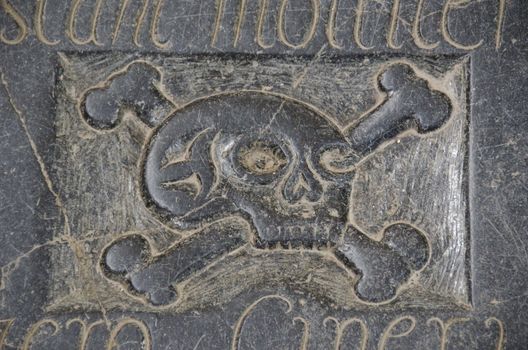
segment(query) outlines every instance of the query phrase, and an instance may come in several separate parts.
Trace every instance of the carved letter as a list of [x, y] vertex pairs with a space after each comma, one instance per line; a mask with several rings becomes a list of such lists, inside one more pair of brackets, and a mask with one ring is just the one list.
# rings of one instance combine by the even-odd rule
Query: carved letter
[[221, 26], [221, 22], [224, 14], [225, 8], [225, 0], [216, 0], [216, 15], [215, 22], [213, 30], [211, 42], [211, 46], [214, 46], [216, 43], [218, 35], [220, 31]]
[[400, 7], [400, 0], [394, 0], [394, 1], [391, 14], [391, 19], [389, 29], [387, 33], [387, 44], [389, 48], [394, 49], [401, 49], [403, 45], [404, 44], [397, 45], [395, 44], [394, 39], [395, 34], [397, 30], [398, 18]]
[[294, 325], [297, 321], [303, 323], [303, 335], [301, 340], [301, 344], [299, 350], [307, 350], [308, 348], [310, 326], [309, 322], [305, 319], [301, 317], [295, 317], [293, 320]]
[[142, 333], [143, 337], [143, 342], [145, 350], [152, 350], [152, 342], [150, 333], [146, 325], [141, 321], [129, 318], [127, 318], [119, 322], [112, 330], [110, 334], [109, 340], [106, 347], [107, 350], [111, 350], [118, 346], [116, 339], [121, 330], [127, 326], [135, 326]]
[[328, 22], [326, 26], [326, 35], [330, 45], [332, 48], [341, 49], [342, 49], [342, 46], [337, 42], [336, 35], [335, 30], [336, 32], [336, 20], [338, 5], [338, 1], [340, 0], [332, 0], [331, 6], [329, 12]]
[[37, 8], [35, 12], [34, 24], [36, 36], [38, 40], [47, 45], [56, 45], [61, 41], [52, 41], [47, 38], [45, 34], [43, 29], [45, 8], [46, 4], [46, 0], [37, 0]]
[[412, 35], [415, 43], [419, 48], [424, 49], [431, 50], [435, 48], [440, 44], [439, 42], [433, 43], [428, 43], [422, 36], [420, 28], [420, 24], [422, 15], [422, 11], [424, 4], [424, 0], [419, 0], [417, 6], [415, 18], [413, 24]]
[[355, 323], [359, 324], [361, 332], [360, 350], [366, 350], [368, 341], [369, 333], [368, 328], [364, 321], [358, 318], [354, 318], [348, 319], [342, 323], [333, 317], [327, 317], [322, 324], [326, 326], [327, 321], [333, 321], [336, 325], [336, 335], [334, 345], [334, 350], [340, 350], [342, 345], [343, 337], [347, 328], [352, 326]]
[[496, 39], [496, 49], [500, 49], [502, 42], [502, 33], [503, 29], [505, 12], [506, 6], [506, 0], [499, 0], [499, 10], [497, 18], [497, 27], [495, 39]]
[[9, 319], [7, 320], [0, 320], [0, 326], [1, 324], [2, 328], [0, 328], [0, 349], [3, 349], [5, 344], [5, 340], [12, 325], [14, 321], [14, 319]]
[[55, 335], [58, 331], [60, 327], [58, 323], [54, 320], [50, 319], [44, 319], [32, 325], [25, 337], [22, 346], [21, 350], [29, 350], [30, 348], [31, 343], [35, 335], [41, 327], [47, 324], [51, 325], [53, 328], [53, 332], [51, 336]]
[[504, 333], [505, 335], [504, 326], [502, 322], [502, 321], [494, 317], [489, 317], [485, 322], [486, 327], [488, 328], [490, 327], [492, 323], [496, 323], [498, 325], [499, 331], [498, 339], [496, 345], [496, 350], [503, 350], [504, 346]]
[[236, 47], [238, 44], [239, 38], [240, 40], [241, 31], [245, 17], [246, 10], [247, 4], [247, 0], [239, 0], [240, 2], [239, 10], [237, 19], [234, 30], [235, 35], [234, 42], [233, 46]]
[[458, 49], [467, 50], [473, 50], [477, 48], [482, 45], [483, 41], [481, 39], [478, 43], [470, 45], [465, 45], [457, 42], [452, 36], [449, 31], [448, 25], [449, 19], [449, 14], [451, 9], [460, 5], [460, 1], [456, 0], [447, 0], [443, 8], [442, 15], [441, 23], [442, 33], [444, 38], [449, 44]]
[[78, 318], [77, 318], [69, 320], [66, 324], [66, 328], [69, 329], [72, 324], [77, 323], [80, 325], [79, 344], [79, 350], [86, 350], [88, 339], [93, 328], [97, 327], [96, 326], [104, 324], [103, 320], [96, 321], [88, 325], [87, 326], [86, 322]]
[[169, 46], [169, 42], [162, 42], [160, 41], [158, 33], [159, 21], [161, 14], [161, 9], [163, 5], [165, 0], [158, 0], [153, 17], [151, 24], [150, 34], [151, 36], [151, 40], [155, 46], [161, 49], [165, 49]]
[[261, 0], [259, 15], [257, 23], [257, 28], [256, 39], [259, 46], [263, 48], [269, 48], [273, 47], [273, 44], [267, 44], [264, 42], [263, 33], [263, 29], [265, 21], [268, 5], [269, 0]]
[[129, 0], [122, 0], [118, 17], [115, 23], [112, 40], [112, 45], [116, 42], [121, 25], [125, 12], [128, 6]]
[[364, 12], [365, 6], [365, 1], [368, 1], [366, 0], [359, 0], [357, 6], [356, 10], [356, 14], [354, 26], [354, 38], [357, 46], [362, 49], [364, 50], [368, 50], [372, 48], [373, 47], [368, 47], [362, 43], [361, 33], [362, 31], [362, 18], [365, 11]]
[[0, 7], [3, 8], [6, 13], [14, 20], [18, 27], [18, 34], [14, 39], [10, 39], [5, 36], [5, 28], [0, 33], [0, 41], [6, 44], [11, 45], [15, 45], [20, 43], [26, 38], [28, 31], [27, 24], [25, 20], [15, 8], [6, 0], [0, 0]]
[[[279, 295], [269, 295], [260, 298], [254, 302], [245, 309], [240, 317], [237, 322], [234, 329], [231, 346], [231, 350], [238, 350], [241, 334], [242, 327], [246, 320], [249, 316], [262, 301], [273, 299], [277, 299], [284, 302], [287, 306], [287, 310], [284, 312], [288, 313], [292, 311], [292, 305], [290, 301], [286, 298]], [[303, 341], [300, 345], [304, 344], [305, 338], [303, 335]], [[304, 330], [304, 336], [306, 333], [306, 326]]]
[[[416, 319], [411, 316], [403, 316], [391, 321], [384, 331], [382, 335], [378, 346], [378, 350], [384, 350], [388, 339], [393, 338], [400, 338], [409, 335], [414, 329], [416, 325]], [[399, 324], [405, 321], [410, 321], [410, 325], [407, 330], [397, 334], [392, 333], [393, 329]]]
[[286, 11], [289, 0], [282, 0], [282, 2], [279, 10], [278, 27], [278, 35], [281, 42], [290, 48], [297, 49], [305, 47], [313, 38], [316, 32], [317, 25], [319, 20], [320, 9], [320, 5], [319, 0], [310, 0], [312, 9], [312, 16], [309, 28], [305, 34], [301, 42], [297, 44], [291, 43], [287, 37], [286, 30]]
[[144, 0], [144, 3], [142, 8], [137, 18], [136, 23], [133, 41], [134, 43], [137, 47], [141, 47], [142, 46], [139, 42], [140, 35], [143, 23], [148, 10], [149, 0]]
[[[139, 47], [143, 46], [139, 42], [141, 31], [148, 8], [149, 0], [143, 0], [143, 5], [141, 9], [138, 14], [136, 21], [134, 34], [133, 39], [135, 46]], [[121, 25], [130, 0], [122, 0], [118, 17], [114, 28], [113, 35], [112, 43], [115, 43], [118, 37]], [[159, 2], [152, 23], [151, 29], [157, 27], [157, 23], [159, 20], [159, 13], [161, 10], [161, 6]]]
[[74, 0], [69, 14], [67, 28], [66, 33], [69, 38], [74, 44], [79, 45], [85, 45], [91, 43], [98, 45], [102, 45], [98, 41], [96, 32], [97, 24], [100, 13], [102, 2], [102, 0], [97, 0], [95, 6], [94, 11], [92, 15], [90, 32], [89, 36], [85, 39], [78, 38], [77, 35], [75, 25], [76, 19], [82, 0]]
[[438, 325], [440, 332], [440, 349], [442, 350], [446, 350], [447, 346], [448, 336], [448, 332], [450, 327], [455, 324], [469, 321], [469, 319], [467, 318], [455, 318], [449, 319], [445, 322], [444, 322], [440, 319], [436, 317], [433, 317], [427, 321], [427, 324], [430, 325], [435, 321]]

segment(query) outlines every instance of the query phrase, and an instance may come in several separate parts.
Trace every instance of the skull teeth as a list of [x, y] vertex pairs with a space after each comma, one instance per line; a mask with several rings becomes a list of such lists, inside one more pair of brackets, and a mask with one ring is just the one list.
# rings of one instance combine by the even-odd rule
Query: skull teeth
[[316, 240], [284, 240], [272, 241], [258, 240], [255, 245], [257, 248], [267, 250], [306, 250], [321, 251], [330, 249], [332, 247], [332, 243], [328, 241]]

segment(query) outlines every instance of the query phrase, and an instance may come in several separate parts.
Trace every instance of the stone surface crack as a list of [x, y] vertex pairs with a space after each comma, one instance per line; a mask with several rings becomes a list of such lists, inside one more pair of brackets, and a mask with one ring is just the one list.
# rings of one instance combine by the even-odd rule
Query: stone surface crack
[[0, 70], [0, 80], [4, 88], [10, 105], [17, 116], [30, 145], [33, 154], [39, 166], [41, 174], [49, 191], [53, 196], [57, 207], [61, 213], [64, 219], [65, 234], [70, 235], [70, 228], [68, 215], [64, 207], [62, 200], [55, 189], [52, 181], [46, 168], [46, 166], [29, 131], [26, 120], [21, 110], [16, 105], [10, 91], [8, 83], [2, 70]]

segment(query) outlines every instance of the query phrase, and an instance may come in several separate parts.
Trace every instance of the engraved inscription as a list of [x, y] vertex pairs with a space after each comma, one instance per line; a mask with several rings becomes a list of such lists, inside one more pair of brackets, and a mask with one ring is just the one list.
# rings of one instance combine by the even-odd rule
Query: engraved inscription
[[348, 329], [353, 327], [357, 324], [359, 327], [361, 336], [359, 350], [366, 350], [368, 342], [369, 336], [369, 330], [366, 324], [362, 319], [358, 318], [351, 318], [344, 321], [340, 321], [332, 316], [329, 316], [323, 322], [324, 327], [331, 321], [335, 324], [335, 332], [334, 349], [338, 350], [342, 349], [343, 341], [343, 337]]
[[[326, 317], [321, 324], [323, 328], [332, 331], [333, 338], [332, 349], [337, 350], [347, 348], [356, 343], [356, 349], [365, 350], [373, 346], [378, 350], [389, 349], [403, 338], [414, 336], [423, 337], [431, 337], [433, 333], [423, 332], [431, 330], [429, 326], [437, 324], [440, 335], [439, 342], [430, 343], [429, 349], [445, 350], [449, 345], [453, 346], [449, 336], [461, 334], [468, 336], [471, 332], [469, 327], [471, 323], [475, 323], [475, 319], [469, 318], [449, 318], [444, 321], [436, 316], [421, 321], [418, 316], [410, 314], [392, 317], [388, 319], [385, 325], [377, 320], [372, 325], [362, 317], [352, 317], [341, 320], [333, 316]], [[250, 316], [266, 303], [274, 303], [280, 306], [276, 311], [290, 317], [293, 322], [297, 320], [304, 320], [304, 325], [308, 325], [307, 321], [301, 316], [295, 316], [301, 312], [289, 298], [276, 294], [261, 297], [245, 308], [241, 313], [233, 328], [231, 343], [231, 349], [236, 350], [240, 348], [244, 325], [249, 322]], [[497, 350], [503, 349], [504, 343], [504, 327], [503, 322], [495, 317], [490, 317], [483, 321], [479, 321], [479, 328], [489, 328], [493, 323], [499, 329], [494, 336]], [[313, 340], [309, 328], [303, 327], [302, 343], [298, 346], [290, 344], [299, 349], [305, 349], [305, 344]], [[352, 344], [352, 338], [347, 338], [348, 342], [344, 343], [344, 337], [353, 331], [357, 338]], [[381, 333], [376, 334], [378, 326], [384, 326]], [[413, 343], [406, 343], [408, 347]], [[456, 324], [460, 326], [455, 328]]]
[[[415, 317], [406, 315], [395, 319], [390, 322], [383, 332], [378, 345], [378, 350], [382, 350], [386, 349], [386, 345], [388, 341], [392, 338], [399, 338], [407, 336], [415, 329], [416, 325], [416, 321]], [[395, 332], [396, 327], [401, 326], [406, 327], [398, 333]]]
[[5, 346], [5, 341], [11, 327], [14, 321], [14, 319], [10, 319], [6, 320], [0, 320], [0, 349], [3, 349], [4, 344]]
[[[491, 327], [496, 329], [491, 338], [492, 343], [486, 344], [486, 348], [501, 350], [505, 347], [505, 330], [503, 321], [493, 316], [483, 320], [479, 318], [448, 318], [443, 321], [436, 315], [422, 321], [418, 315], [393, 316], [382, 322], [378, 320], [374, 323], [367, 321], [362, 316], [354, 316], [344, 319], [339, 319], [335, 316], [329, 316], [321, 321], [311, 322], [302, 314], [302, 305], [279, 294], [261, 296], [242, 310], [232, 326], [232, 332], [225, 348], [236, 350], [244, 348], [244, 339], [253, 336], [251, 326], [255, 327], [255, 321], [251, 319], [255, 314], [265, 312], [269, 317], [279, 316], [294, 328], [297, 340], [289, 344], [293, 349], [307, 350], [311, 342], [316, 343], [315, 334], [319, 334], [318, 329], [329, 333], [331, 343], [326, 347], [337, 350], [347, 348], [352, 344], [357, 344], [357, 349], [366, 350], [372, 344], [378, 350], [390, 348], [403, 338], [414, 335], [416, 340], [434, 337], [431, 325], [438, 324], [440, 337], [438, 342], [432, 342], [430, 349], [445, 350], [455, 345], [452, 338], [459, 335], [473, 337], [477, 331], [482, 332]], [[152, 350], [156, 335], [154, 325], [140, 318], [131, 317], [89, 320], [81, 317], [61, 319], [50, 316], [37, 321], [26, 330], [18, 348], [25, 350], [41, 348], [42, 344], [55, 345], [55, 341], [74, 335], [68, 349], [85, 350], [96, 348], [109, 350], [133, 345], [130, 337], [127, 344], [118, 336], [127, 329], [136, 331], [139, 349]], [[7, 340], [11, 325], [19, 320], [18, 319], [0, 320], [0, 348], [15, 346]], [[272, 324], [264, 327], [264, 331], [273, 332], [273, 327], [280, 327], [280, 324]], [[347, 336], [347, 342], [343, 341], [348, 333], [357, 334], [357, 340]], [[102, 338], [97, 339], [97, 331], [107, 330]], [[377, 326], [384, 326], [383, 331], [378, 335]], [[409, 346], [413, 343], [405, 343]]]
[[453, 325], [460, 323], [467, 322], [470, 320], [467, 318], [452, 318], [444, 321], [436, 317], [431, 317], [427, 322], [428, 325], [436, 324], [440, 332], [440, 350], [446, 350], [448, 341], [448, 337], [450, 329]]
[[7, 0], [0, 0], [0, 7], [16, 24], [17, 28], [17, 32], [16, 36], [12, 37], [7, 37], [5, 32], [5, 28], [0, 29], [0, 42], [9, 45], [15, 45], [19, 44], [25, 40], [28, 34], [28, 24], [17, 9]]
[[[139, 332], [142, 338], [142, 349], [148, 350], [152, 349], [151, 331], [143, 321], [128, 317], [118, 320], [115, 325], [108, 321], [99, 320], [89, 323], [79, 318], [73, 318], [66, 321], [63, 326], [60, 321], [51, 318], [47, 318], [40, 320], [32, 325], [28, 330], [23, 340], [21, 350], [29, 350], [34, 348], [35, 339], [39, 337], [39, 333], [47, 328], [52, 328], [51, 334], [46, 334], [46, 338], [52, 338], [59, 335], [62, 331], [77, 327], [79, 334], [79, 342], [71, 349], [88, 350], [88, 341], [91, 335], [94, 331], [96, 327], [108, 327], [110, 332], [104, 346], [104, 349], [111, 350], [122, 346], [117, 339], [118, 336], [125, 327], [130, 328], [136, 328]], [[0, 343], [0, 348], [2, 347], [3, 343]]]
[[[304, 25], [300, 29], [304, 34], [301, 39], [293, 40], [289, 38], [287, 26], [296, 11], [288, 11], [290, 0], [280, 0], [271, 7], [269, 0], [259, 0], [255, 17], [251, 18], [248, 8], [252, 5], [246, 0], [239, 0], [236, 8], [226, 12], [227, 0], [219, 0], [215, 2], [215, 12], [213, 16], [207, 15], [211, 29], [202, 34], [210, 39], [211, 47], [216, 47], [222, 36], [229, 35], [229, 40], [235, 48], [239, 46], [244, 31], [254, 31], [254, 38], [259, 47], [266, 49], [280, 45], [293, 50], [303, 49], [316, 42], [318, 29], [323, 24], [327, 43], [331, 48], [339, 50], [354, 48], [369, 50], [375, 46], [365, 42], [364, 36], [366, 32], [378, 30], [377, 26], [383, 26], [385, 35], [384, 47], [393, 50], [403, 49], [405, 41], [396, 42], [399, 23], [412, 22], [411, 41], [417, 48], [427, 50], [437, 49], [441, 41], [432, 41], [422, 36], [421, 29], [422, 23], [429, 14], [424, 13], [424, 0], [415, 0], [415, 9], [412, 18], [403, 18], [401, 0], [383, 0], [389, 12], [386, 21], [376, 21], [376, 27], [365, 27], [369, 14], [368, 7], [370, 0], [357, 0], [354, 5], [354, 23], [347, 31], [337, 30], [347, 26], [339, 20], [340, 9], [338, 0], [325, 2], [318, 0], [306, 0], [306, 6], [310, 14]], [[24, 14], [8, 0], [0, 0], [0, 7], [14, 23], [17, 32], [11, 36], [5, 35], [5, 27], [0, 34], [0, 43], [8, 45], [17, 45], [25, 41], [29, 34], [34, 32], [38, 41], [46, 45], [53, 46], [66, 41], [79, 46], [114, 46], [120, 40], [126, 41], [136, 47], [148, 46], [161, 50], [169, 49], [177, 43], [170, 39], [171, 35], [182, 30], [172, 19], [182, 15], [167, 10], [166, 0], [140, 0], [134, 6], [131, 0], [118, 0], [118, 6], [109, 13], [102, 0], [89, 2], [84, 0], [72, 0], [65, 6], [68, 14], [64, 22], [45, 21], [46, 0], [36, 0], [32, 13]], [[452, 32], [449, 27], [450, 20], [458, 8], [463, 8], [469, 5], [467, 1], [444, 0], [440, 4], [441, 16], [435, 25], [444, 42], [458, 50], [471, 51], [486, 43], [483, 38], [474, 43], [466, 43], [456, 38], [457, 34]], [[507, 8], [507, 0], [496, 0], [494, 26], [494, 46], [498, 49], [502, 46]], [[113, 30], [105, 35], [97, 31], [106, 22], [113, 24]], [[47, 37], [46, 32], [60, 29], [64, 38], [54, 39]], [[120, 35], [126, 25], [130, 25], [134, 30], [127, 37]], [[231, 21], [235, 23], [231, 34], [225, 33], [225, 24]], [[264, 27], [267, 23], [273, 27], [273, 34], [269, 36], [264, 34]], [[89, 17], [88, 24], [84, 27], [78, 24], [85, 17]], [[344, 40], [346, 33], [354, 40], [350, 42]], [[32, 29], [26, 18], [34, 18]], [[162, 40], [159, 32], [169, 39]], [[254, 28], [250, 28], [250, 23], [255, 23]], [[206, 18], [206, 14], [197, 14]]]

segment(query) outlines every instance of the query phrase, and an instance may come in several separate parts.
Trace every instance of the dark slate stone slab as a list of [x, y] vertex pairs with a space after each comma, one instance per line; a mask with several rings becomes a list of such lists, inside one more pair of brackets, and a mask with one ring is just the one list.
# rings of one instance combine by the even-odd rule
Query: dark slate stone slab
[[522, 0], [457, 1], [451, 0], [218, 0], [214, 1], [116, 0], [0, 0], [0, 110], [2, 131], [0, 161], [0, 349], [528, 349], [528, 235], [527, 123], [528, 7]]

